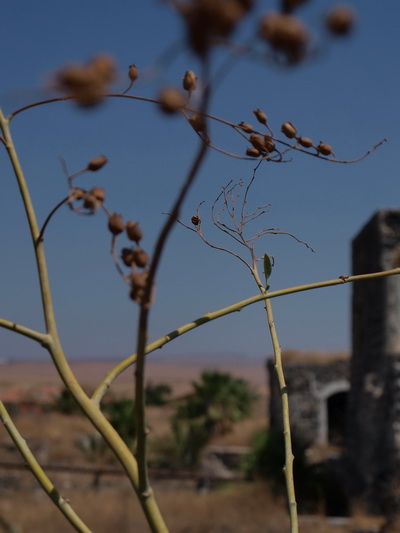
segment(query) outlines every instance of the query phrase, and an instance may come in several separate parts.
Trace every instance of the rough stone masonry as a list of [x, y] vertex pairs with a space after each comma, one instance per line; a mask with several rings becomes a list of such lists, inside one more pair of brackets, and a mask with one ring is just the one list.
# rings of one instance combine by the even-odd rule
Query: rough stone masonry
[[[352, 496], [365, 502], [368, 511], [387, 514], [392, 509], [400, 513], [400, 290], [400, 276], [392, 276], [353, 284], [352, 311], [352, 354], [350, 366], [350, 388], [347, 411], [346, 445], [345, 454]], [[400, 265], [400, 210], [382, 210], [377, 212], [354, 239], [352, 245], [353, 275], [391, 269]]]

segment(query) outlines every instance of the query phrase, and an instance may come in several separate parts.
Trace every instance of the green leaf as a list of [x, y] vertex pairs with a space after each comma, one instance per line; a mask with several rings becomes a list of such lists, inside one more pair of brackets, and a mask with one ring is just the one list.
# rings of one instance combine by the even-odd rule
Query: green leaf
[[270, 259], [267, 253], [265, 253], [264, 256], [264, 273], [266, 281], [266, 286], [268, 286], [268, 280], [272, 272], [272, 264]]

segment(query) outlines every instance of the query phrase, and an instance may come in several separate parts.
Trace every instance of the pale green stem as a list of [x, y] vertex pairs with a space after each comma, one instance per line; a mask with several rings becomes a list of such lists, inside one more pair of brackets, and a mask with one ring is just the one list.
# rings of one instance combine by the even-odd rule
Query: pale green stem
[[0, 400], [0, 417], [4, 426], [35, 477], [44, 491], [50, 498], [64, 515], [74, 528], [81, 533], [91, 533], [91, 531], [76, 513], [70, 504], [62, 497], [44, 471], [34, 456], [13, 422], [3, 403]]
[[[400, 274], [400, 268], [396, 268], [388, 271], [365, 274], [333, 279], [315, 283], [292, 287], [271, 292], [266, 292], [259, 294], [213, 312], [209, 312], [194, 320], [174, 330], [162, 337], [147, 345], [145, 349], [146, 355], [162, 347], [176, 338], [204, 324], [234, 312], [238, 312], [246, 307], [261, 301], [271, 299], [296, 293], [311, 290], [354, 282], [378, 278]], [[107, 373], [105, 377], [98, 386], [92, 396], [92, 400], [98, 405], [116, 378], [129, 367], [136, 362], [137, 355], [134, 353], [119, 363]]]
[[[298, 533], [298, 519], [293, 470], [293, 462], [294, 458], [292, 448], [290, 418], [290, 413], [287, 388], [283, 371], [281, 351], [274, 320], [272, 306], [270, 298], [265, 300], [265, 308], [267, 316], [268, 325], [274, 353], [275, 369], [278, 379], [281, 396], [282, 407], [283, 429], [285, 453], [285, 459], [284, 472], [288, 499], [291, 533]], [[253, 268], [251, 268], [251, 272], [259, 289], [261, 294], [268, 295], [268, 284], [266, 288], [261, 281], [257, 266], [257, 261], [253, 253]]]
[[47, 341], [48, 337], [47, 335], [36, 331], [11, 321], [4, 319], [0, 318], [0, 328], [7, 329], [16, 333], [30, 338], [43, 345]]
[[[58, 336], [45, 257], [43, 240], [39, 239], [40, 233], [28, 188], [11, 136], [9, 128], [9, 122], [0, 109], [0, 125], [3, 135], [4, 143], [10, 158], [18, 184], [28, 220], [31, 236], [34, 247], [41, 293], [43, 310], [47, 335], [42, 338], [42, 344], [49, 351], [58, 372], [65, 385], [84, 412], [87, 417], [98, 430], [113, 451], [125, 470], [137, 494], [139, 495], [138, 482], [137, 462], [124, 442], [95, 404], [86, 394], [77, 380], [70, 367], [64, 353]], [[139, 498], [151, 530], [157, 533], [165, 533], [167, 530], [152, 493], [146, 500]]]
[[292, 450], [290, 416], [288, 394], [282, 365], [281, 348], [278, 339], [270, 300], [267, 300], [265, 305], [267, 313], [269, 330], [273, 346], [275, 361], [275, 369], [278, 379], [281, 394], [283, 425], [283, 429], [285, 448], [285, 463], [284, 470], [288, 500], [291, 529], [291, 533], [298, 533], [298, 523], [297, 506], [295, 492], [293, 472], [293, 462], [294, 458]]

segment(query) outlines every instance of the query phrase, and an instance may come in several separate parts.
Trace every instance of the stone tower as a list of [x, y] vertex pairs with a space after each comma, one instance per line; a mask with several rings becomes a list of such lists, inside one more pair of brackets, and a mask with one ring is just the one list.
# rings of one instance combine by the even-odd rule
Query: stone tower
[[[367, 511], [388, 514], [395, 512], [400, 515], [400, 276], [392, 276], [369, 281], [353, 283], [352, 312], [353, 319], [352, 332], [352, 355], [350, 369], [350, 389], [348, 401], [346, 439], [346, 461], [352, 495], [364, 503]], [[382, 210], [377, 212], [354, 239], [352, 245], [353, 275], [391, 269], [400, 265], [400, 210]]]

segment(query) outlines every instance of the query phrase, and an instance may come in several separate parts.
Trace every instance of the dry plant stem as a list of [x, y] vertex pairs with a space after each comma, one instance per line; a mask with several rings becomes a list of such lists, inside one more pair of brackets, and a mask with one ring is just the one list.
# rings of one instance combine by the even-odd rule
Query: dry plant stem
[[[266, 292], [259, 294], [213, 312], [209, 312], [194, 320], [172, 331], [166, 335], [147, 345], [145, 349], [145, 354], [149, 354], [156, 350], [161, 348], [176, 338], [192, 330], [209, 322], [232, 313], [241, 311], [245, 307], [249, 306], [261, 301], [306, 291], [350, 283], [360, 281], [365, 281], [400, 274], [400, 268], [396, 268], [391, 270], [380, 272], [351, 276], [345, 276], [329, 280], [284, 289], [271, 292]], [[103, 397], [107, 392], [113, 382], [119, 375], [136, 362], [137, 354], [134, 353], [122, 361], [107, 373], [106, 377], [98, 386], [92, 396], [92, 401], [97, 405], [99, 405]]]
[[[298, 519], [293, 472], [293, 462], [294, 458], [292, 449], [291, 434], [290, 417], [288, 395], [283, 369], [281, 351], [273, 314], [271, 299], [265, 299], [265, 307], [270, 335], [274, 352], [275, 368], [278, 380], [281, 396], [282, 408], [283, 428], [285, 451], [285, 459], [284, 472], [288, 499], [291, 533], [298, 533]], [[257, 265], [257, 260], [254, 254], [253, 250], [251, 250], [253, 265], [251, 272], [256, 283], [262, 295], [268, 295], [268, 286], [265, 288], [260, 278]]]
[[271, 302], [268, 298], [265, 303], [266, 310], [268, 319], [268, 323], [271, 339], [273, 346], [275, 362], [275, 369], [278, 379], [281, 395], [284, 439], [285, 449], [285, 463], [284, 470], [288, 500], [291, 529], [291, 533], [298, 533], [298, 523], [297, 506], [295, 492], [293, 472], [293, 462], [294, 458], [292, 449], [291, 434], [290, 417], [288, 395], [282, 363], [281, 350], [278, 339], [273, 315]]
[[13, 422], [3, 403], [0, 400], [0, 417], [5, 428], [28, 465], [33, 474], [44, 491], [60, 510], [75, 529], [82, 533], [91, 533], [91, 531], [79, 517], [69, 503], [62, 497], [44, 471], [34, 456]]
[[[144, 501], [151, 496], [152, 492], [149, 482], [147, 460], [147, 453], [146, 444], [148, 431], [145, 418], [145, 363], [146, 347], [148, 336], [148, 327], [150, 306], [146, 303], [150, 301], [153, 284], [168, 237], [179, 216], [182, 205], [190, 189], [196, 178], [207, 151], [207, 144], [201, 141], [199, 149], [186, 178], [176, 198], [170, 216], [166, 221], [157, 239], [150, 267], [144, 298], [144, 303], [140, 308], [137, 344], [137, 356], [135, 372], [135, 409], [137, 436], [136, 458], [138, 463], [139, 483], [139, 497]], [[204, 92], [201, 107], [203, 113], [207, 108], [210, 95], [209, 85]], [[203, 79], [208, 80], [208, 67], [206, 58], [203, 63]]]
[[[37, 339], [47, 349], [62, 380], [87, 417], [101, 434], [125, 470], [135, 490], [139, 495], [137, 465], [135, 459], [122, 439], [98, 408], [86, 394], [75, 377], [65, 356], [59, 339], [54, 312], [45, 257], [43, 241], [38, 240], [40, 233], [26, 181], [14, 147], [9, 129], [9, 120], [5, 118], [0, 109], [0, 127], [3, 133], [4, 143], [10, 158], [18, 184], [27, 217], [35, 253], [46, 329], [46, 335]], [[143, 509], [152, 532], [163, 532], [167, 530], [153, 495], [144, 501], [140, 499]], [[7, 326], [6, 320], [0, 325]]]

